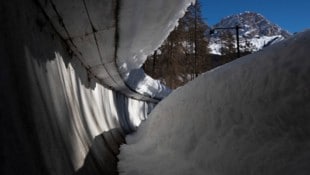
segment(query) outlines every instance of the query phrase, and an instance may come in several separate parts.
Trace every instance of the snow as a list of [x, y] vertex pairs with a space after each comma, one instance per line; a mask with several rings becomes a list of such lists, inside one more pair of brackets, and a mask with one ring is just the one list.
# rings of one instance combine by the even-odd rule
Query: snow
[[[57, 31], [70, 47], [74, 54], [78, 56], [81, 61], [94, 77], [100, 80], [101, 83], [109, 87], [130, 97], [138, 99], [150, 99], [146, 97], [152, 97], [161, 99], [172, 91], [159, 82], [144, 74], [144, 71], [138, 71], [143, 74], [137, 74], [136, 70], [141, 68], [147, 56], [153, 53], [161, 44], [178, 23], [178, 19], [184, 15], [187, 8], [195, 0], [156, 0], [152, 1], [138, 0], [112, 1], [79, 1], [75, 2], [58, 0], [49, 1], [47, 2], [39, 0], [40, 5]], [[141, 83], [136, 83], [135, 79], [128, 77], [132, 77], [136, 74]], [[142, 96], [134, 92], [136, 92], [146, 95]], [[144, 77], [147, 79], [140, 79]]]
[[217, 40], [214, 42], [209, 44], [208, 46], [210, 50], [211, 55], [212, 54], [221, 55], [221, 50], [220, 52], [222, 45], [219, 40]]
[[[4, 161], [1, 165], [1, 175], [16, 174], [29, 174], [33, 175], [42, 174], [58, 175], [67, 174], [105, 174], [112, 175], [117, 174], [116, 164], [119, 144], [124, 142], [123, 135], [134, 130], [146, 117], [155, 105], [140, 98], [135, 99], [124, 96], [132, 93], [125, 85], [118, 72], [114, 57], [115, 51], [115, 17], [115, 1], [66, 1], [58, 0], [46, 1], [42, 0], [34, 1], [14, 1], [1, 1], [1, 20], [0, 49], [1, 105], [1, 157]], [[152, 40], [152, 34], [144, 44]], [[137, 35], [133, 36], [132, 40], [138, 39]], [[88, 18], [86, 10], [90, 13]]]
[[168, 36], [178, 23], [178, 20], [184, 15], [187, 8], [195, 0], [172, 0], [168, 1], [164, 0], [148, 1], [138, 1], [123, 1], [119, 19], [120, 21], [119, 27], [120, 37], [118, 52], [118, 64], [122, 73], [127, 77], [129, 71], [140, 68], [146, 59], [147, 56], [152, 54], [162, 43]]
[[[137, 92], [161, 99], [171, 92], [171, 90], [163, 85], [157, 80], [153, 80], [150, 76], [145, 75], [143, 71], [138, 71], [146, 60], [147, 56], [152, 54], [163, 42], [178, 23], [178, 19], [184, 15], [187, 8], [195, 0], [173, 0], [165, 1], [167, 0], [145, 1], [132, 1], [122, 1], [122, 5], [120, 10], [119, 23], [119, 44], [117, 56], [118, 57], [117, 62], [121, 75], [128, 85]], [[138, 78], [141, 82], [135, 82]], [[134, 76], [138, 76], [135, 78], [129, 78]]]
[[[62, 172], [61, 167], [66, 165], [60, 165], [67, 163], [60, 159], [65, 154], [69, 160], [72, 167], [75, 171], [82, 167], [91, 145], [96, 136], [100, 135], [105, 132], [122, 127], [125, 132], [129, 132], [135, 130], [140, 123], [147, 118], [147, 115], [154, 106], [153, 104], [124, 97], [125, 96], [117, 96], [115, 92], [95, 82], [88, 82], [88, 86], [94, 86], [88, 89], [83, 82], [86, 78], [86, 72], [75, 58], [71, 63], [66, 64], [61, 54], [56, 51], [53, 59], [40, 66], [44, 63], [38, 63], [29, 49], [25, 47], [25, 54], [27, 61], [27, 68], [24, 73], [24, 77], [29, 77], [30, 81], [28, 83], [33, 85], [29, 94], [32, 98], [26, 102], [32, 104], [31, 107], [34, 112], [32, 116], [35, 124], [33, 127], [38, 135], [39, 142], [44, 155], [44, 160], [53, 170], [57, 174], [69, 174]], [[67, 151], [61, 152], [65, 148], [71, 148]], [[102, 154], [100, 159], [104, 159], [106, 155]], [[110, 139], [110, 144], [112, 145], [114, 141]], [[58, 151], [48, 151], [49, 149]], [[115, 136], [115, 140], [119, 139]], [[74, 130], [71, 125], [74, 125]]]
[[[257, 51], [261, 49], [267, 45], [269, 44], [267, 43], [274, 41], [272, 40], [276, 40], [279, 41], [284, 40], [283, 36], [279, 35], [274, 35], [276, 36], [262, 36], [258, 38], [255, 38], [251, 39], [250, 43], [252, 43], [253, 44], [255, 49], [254, 51]], [[275, 41], [274, 43], [276, 43]]]
[[253, 54], [241, 58], [204, 74], [173, 92], [156, 106], [149, 116], [148, 120], [142, 123], [137, 132], [126, 137], [127, 144], [121, 146], [118, 167], [121, 175], [155, 175], [160, 174], [164, 175], [213, 174], [219, 175], [262, 174], [301, 175], [310, 173], [310, 126], [310, 81], [309, 77], [310, 71], [309, 49], [310, 45], [310, 30], [308, 30]]
[[141, 69], [132, 70], [130, 73], [129, 77], [127, 78], [127, 82], [129, 86], [133, 88], [138, 92], [141, 94], [146, 95], [151, 95], [152, 98], [157, 98], [162, 99], [170, 94], [172, 90], [169, 88], [161, 84], [162, 83], [158, 80], [155, 80], [146, 74], [145, 74], [143, 69], [139, 68]]
[[[258, 36], [250, 39], [246, 39], [253, 45], [253, 51], [257, 51], [262, 49], [266, 46], [272, 44], [274, 44], [282, 40], [284, 40], [284, 37], [280, 35], [276, 35], [274, 36]], [[220, 40], [221, 39], [211, 39], [210, 46], [209, 44], [210, 52], [210, 53], [214, 54], [221, 55], [220, 48], [221, 50], [222, 44]], [[240, 40], [240, 46], [241, 46], [240, 50], [242, 51], [245, 46], [245, 38], [241, 37]], [[236, 47], [236, 43], [234, 42], [235, 47]], [[250, 30], [249, 32], [251, 32]]]

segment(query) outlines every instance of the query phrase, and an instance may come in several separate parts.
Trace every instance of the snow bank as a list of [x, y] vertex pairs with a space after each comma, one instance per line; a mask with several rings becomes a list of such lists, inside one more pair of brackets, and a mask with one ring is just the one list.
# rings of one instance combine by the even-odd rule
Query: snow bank
[[308, 174], [310, 170], [310, 89], [310, 81], [309, 77], [310, 71], [309, 49], [310, 45], [310, 31], [306, 31], [254, 54], [242, 58], [206, 73], [174, 92], [160, 103], [153, 111], [147, 121], [143, 123], [137, 132], [127, 137], [127, 145], [123, 145], [119, 157], [120, 161], [118, 165], [120, 174], [125, 175], [138, 175], [163, 174], [167, 175], [198, 174], [234, 175], [247, 174], [288, 174]]

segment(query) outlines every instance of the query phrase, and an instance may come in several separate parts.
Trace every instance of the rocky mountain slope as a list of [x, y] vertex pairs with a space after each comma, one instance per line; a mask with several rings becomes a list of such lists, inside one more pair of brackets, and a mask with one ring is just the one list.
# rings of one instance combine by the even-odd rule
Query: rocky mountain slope
[[[212, 34], [210, 40], [210, 46], [212, 53], [216, 54], [220, 54], [220, 50], [223, 41], [220, 37], [226, 30], [216, 29], [218, 28], [222, 28], [235, 27], [237, 24], [240, 28], [239, 30], [240, 44], [241, 46], [245, 46], [246, 41], [247, 42], [251, 43], [253, 52], [262, 49], [262, 48], [282, 40], [288, 38], [292, 34], [266, 19], [265, 17], [260, 14], [253, 12], [246, 12], [238, 14], [232, 15], [224, 18], [218, 23], [212, 27], [216, 33]], [[235, 37], [236, 33], [235, 29], [231, 29], [230, 31]]]

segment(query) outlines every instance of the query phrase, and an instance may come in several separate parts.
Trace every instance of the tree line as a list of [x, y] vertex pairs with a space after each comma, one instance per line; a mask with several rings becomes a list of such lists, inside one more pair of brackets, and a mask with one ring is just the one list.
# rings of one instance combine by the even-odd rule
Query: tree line
[[209, 37], [208, 35], [209, 27], [202, 17], [201, 9], [201, 5], [199, 1], [196, 1], [196, 3], [191, 5], [188, 9], [183, 18], [179, 19], [179, 25], [170, 34], [161, 47], [150, 56], [147, 59], [143, 66], [145, 72], [155, 79], [159, 79], [164, 84], [173, 89], [183, 85], [189, 81], [192, 80], [200, 74], [225, 63], [231, 61], [236, 58], [233, 54], [235, 54], [234, 36], [230, 31], [224, 32], [220, 37], [222, 41], [223, 45], [221, 49], [221, 55], [214, 55], [210, 54], [209, 43]]

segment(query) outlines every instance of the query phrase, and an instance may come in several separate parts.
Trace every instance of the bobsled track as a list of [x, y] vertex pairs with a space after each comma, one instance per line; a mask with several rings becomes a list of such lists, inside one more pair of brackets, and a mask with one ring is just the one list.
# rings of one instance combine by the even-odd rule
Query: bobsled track
[[[302, 175], [309, 174], [310, 154], [310, 59], [310, 30], [298, 34], [280, 43], [206, 73], [183, 87], [176, 90], [169, 96], [170, 90], [145, 74], [141, 67], [147, 56], [160, 46], [163, 41], [177, 24], [177, 20], [184, 15], [185, 9], [195, 0], [25, 0], [0, 1], [0, 20], [1, 24], [0, 45], [0, 98], [1, 160], [0, 175], [28, 175], [108, 174], [230, 174], [287, 174]], [[146, 119], [151, 111], [149, 119], [136, 131], [142, 120]]]

